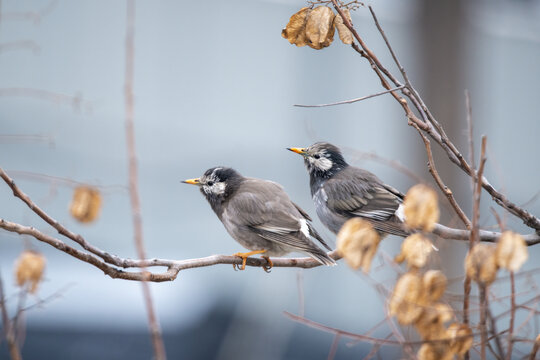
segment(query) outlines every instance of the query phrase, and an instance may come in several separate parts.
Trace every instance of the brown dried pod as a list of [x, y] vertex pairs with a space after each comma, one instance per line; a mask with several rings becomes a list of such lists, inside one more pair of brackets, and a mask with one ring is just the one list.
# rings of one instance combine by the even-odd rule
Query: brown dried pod
[[[343, 43], [349, 45], [353, 43], [353, 36], [351, 31], [346, 27], [342, 18], [341, 15], [337, 14], [334, 21], [336, 29], [337, 27], [338, 33], [340, 38]], [[352, 24], [350, 13], [348, 9], [342, 9], [342, 11], [351, 24]]]
[[29, 290], [31, 293], [35, 293], [40, 282], [41, 281], [46, 263], [45, 257], [40, 253], [33, 251], [23, 251], [16, 261], [15, 266], [15, 272], [17, 285], [21, 287], [27, 284], [30, 284]]
[[389, 300], [389, 314], [395, 316], [400, 324], [407, 325], [415, 322], [421, 315], [423, 310], [419, 303], [422, 296], [422, 280], [418, 275], [409, 272], [400, 277], [396, 284], [393, 292]]
[[449, 350], [448, 344], [442, 343], [424, 343], [420, 348], [417, 355], [419, 360], [453, 360], [453, 354]]
[[495, 247], [482, 243], [478, 243], [470, 250], [465, 259], [465, 270], [468, 277], [481, 284], [488, 285], [492, 283], [495, 279], [498, 268], [495, 255]]
[[312, 10], [307, 19], [306, 28], [306, 37], [308, 41], [307, 45], [314, 49], [319, 50], [328, 46], [332, 43], [335, 30], [334, 21], [335, 15], [329, 7], [325, 6], [318, 6]]
[[450, 339], [450, 351], [454, 354], [460, 355], [464, 355], [472, 346], [473, 342], [473, 334], [471, 329], [467, 325], [458, 323], [453, 323], [448, 327], [447, 332], [447, 338]]
[[509, 271], [518, 271], [528, 258], [528, 252], [526, 244], [522, 236], [511, 231], [503, 232], [498, 241], [496, 249], [496, 261], [498, 266], [506, 269]]
[[80, 186], [75, 189], [70, 207], [70, 213], [74, 218], [83, 223], [88, 223], [94, 221], [98, 217], [101, 207], [101, 196], [98, 190], [87, 186]]
[[307, 44], [306, 31], [306, 26], [307, 18], [309, 14], [312, 10], [306, 7], [296, 13], [292, 15], [286, 27], [282, 31], [282, 37], [288, 40], [292, 44], [294, 44], [299, 47], [305, 46]]
[[438, 340], [446, 338], [446, 332], [444, 324], [453, 318], [453, 309], [448, 305], [441, 303], [437, 303], [435, 304], [425, 306], [421, 315], [415, 323], [415, 327], [423, 340]]
[[401, 248], [401, 252], [395, 259], [396, 262], [400, 263], [407, 260], [409, 267], [416, 268], [420, 268], [425, 266], [431, 252], [432, 252], [433, 248], [431, 241], [421, 234], [416, 233], [405, 238], [402, 244]]
[[337, 249], [340, 255], [344, 257], [350, 267], [357, 269], [361, 267], [364, 272], [369, 272], [372, 260], [376, 253], [380, 241], [380, 237], [369, 222], [358, 218], [352, 218], [345, 223], [340, 230], [337, 236]]
[[429, 270], [424, 274], [423, 279], [423, 286], [425, 299], [427, 303], [431, 303], [440, 299], [444, 293], [446, 289], [447, 283], [447, 279], [445, 275], [441, 271], [437, 270]]
[[429, 186], [422, 184], [417, 184], [409, 189], [406, 195], [403, 203], [404, 209], [405, 222], [410, 228], [421, 229], [427, 231], [432, 231], [439, 218], [440, 215], [437, 196], [436, 192]]

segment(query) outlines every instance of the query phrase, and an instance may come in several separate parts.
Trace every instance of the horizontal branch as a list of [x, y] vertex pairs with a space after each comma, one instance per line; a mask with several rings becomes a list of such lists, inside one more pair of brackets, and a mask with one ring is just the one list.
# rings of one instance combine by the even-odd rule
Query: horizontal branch
[[[175, 280], [179, 272], [187, 269], [211, 266], [221, 264], [238, 265], [242, 265], [242, 258], [230, 255], [214, 255], [202, 258], [179, 260], [155, 259], [134, 260], [121, 258], [117, 256], [109, 255], [107, 259], [114, 259], [114, 264], [111, 264], [91, 254], [74, 248], [57, 238], [47, 235], [40, 231], [32, 227], [25, 226], [5, 220], [0, 218], [0, 228], [5, 230], [23, 235], [28, 235], [74, 257], [98, 268], [112, 278], [118, 278], [127, 280], [161, 282]], [[308, 257], [302, 258], [278, 258], [272, 259], [273, 267], [288, 267], [303, 268], [307, 269], [317, 267], [321, 265], [318, 261]], [[248, 258], [245, 266], [258, 267], [268, 266], [269, 264], [266, 259], [260, 258]], [[147, 271], [133, 272], [122, 270], [129, 268], [149, 268], [151, 267], [167, 267], [167, 271], [160, 273], [155, 273]], [[341, 259], [336, 250], [327, 254], [335, 260]]]
[[[235, 256], [217, 255], [201, 258], [182, 260], [150, 259], [136, 260], [123, 258], [111, 254], [92, 245], [81, 236], [70, 231], [35, 204], [15, 183], [5, 172], [1, 167], [0, 176], [13, 191], [14, 196], [18, 197], [35, 213], [64, 236], [80, 245], [86, 252], [67, 245], [64, 241], [46, 234], [34, 228], [8, 221], [0, 218], [0, 228], [5, 230], [23, 235], [28, 235], [76, 258], [97, 267], [112, 278], [117, 278], [129, 280], [161, 282], [174, 280], [181, 270], [210, 266], [220, 264], [238, 265], [242, 264], [242, 258]], [[272, 259], [273, 267], [313, 268], [322, 265], [312, 258], [306, 257], [304, 258], [280, 258]], [[449, 228], [437, 223], [433, 233], [445, 239], [468, 240], [470, 236], [470, 231]], [[481, 241], [495, 242], [502, 233], [480, 230], [479, 237]], [[267, 260], [259, 258], [248, 258], [246, 265], [254, 267], [269, 266]], [[536, 234], [522, 235], [529, 246], [540, 242], [540, 235]], [[160, 273], [153, 273], [143, 270], [148, 267], [166, 267], [167, 271]], [[327, 254], [335, 260], [341, 259], [336, 250]], [[139, 268], [144, 269], [138, 272], [133, 272], [122, 270], [128, 268]]]
[[[212, 266], [220, 264], [241, 265], [243, 260], [239, 257], [230, 255], [214, 255], [206, 257], [182, 260], [154, 259], [135, 260], [111, 255], [101, 250], [100, 251], [108, 256], [103, 260], [89, 253], [74, 248], [59, 239], [46, 234], [32, 227], [25, 226], [5, 220], [0, 217], [0, 228], [5, 230], [23, 235], [28, 235], [76, 258], [97, 267], [110, 277], [128, 280], [160, 282], [175, 280], [180, 271], [188, 269]], [[301, 258], [272, 258], [273, 267], [289, 267], [309, 269], [321, 266], [320, 262], [308, 257]], [[471, 231], [448, 228], [437, 223], [433, 233], [443, 238], [458, 240], [468, 240]], [[480, 230], [480, 239], [489, 242], [494, 242], [502, 234], [495, 232]], [[264, 258], [247, 258], [246, 266], [261, 267], [270, 265]], [[167, 271], [160, 273], [155, 273], [146, 271], [134, 272], [122, 270], [130, 268], [149, 268], [151, 267], [166, 267]], [[528, 245], [533, 245], [540, 242], [540, 236], [532, 234], [523, 236]], [[335, 250], [327, 254], [334, 260], [338, 260], [342, 257]]]
[[[438, 236], [445, 239], [458, 240], [468, 241], [470, 237], [470, 230], [465, 230], [450, 228], [440, 224], [436, 224], [433, 233]], [[496, 242], [501, 235], [501, 232], [496, 232], [484, 230], [479, 230], [479, 240], [485, 242]], [[527, 246], [531, 246], [540, 243], [540, 235], [536, 233], [521, 235], [526, 242]]]

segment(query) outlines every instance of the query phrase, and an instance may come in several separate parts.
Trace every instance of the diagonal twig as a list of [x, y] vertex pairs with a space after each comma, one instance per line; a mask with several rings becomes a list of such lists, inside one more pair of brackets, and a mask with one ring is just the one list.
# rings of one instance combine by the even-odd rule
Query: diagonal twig
[[293, 105], [293, 106], [298, 107], [313, 108], [324, 107], [340, 105], [345, 104], [349, 104], [365, 100], [371, 98], [379, 96], [392, 92], [399, 90], [404, 88], [404, 85], [398, 87], [373, 94], [354, 99], [341, 101], [333, 103], [323, 104], [312, 105], [298, 104]]

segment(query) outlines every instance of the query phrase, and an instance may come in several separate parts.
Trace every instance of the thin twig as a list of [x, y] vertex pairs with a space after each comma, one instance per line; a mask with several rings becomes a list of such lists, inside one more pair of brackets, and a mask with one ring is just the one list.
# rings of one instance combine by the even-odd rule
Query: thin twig
[[14, 324], [10, 320], [8, 315], [5, 301], [5, 297], [3, 287], [3, 283], [2, 278], [0, 273], [0, 308], [2, 320], [4, 331], [10, 354], [12, 360], [23, 360], [19, 349], [17, 345], [16, 339], [14, 335]]
[[296, 104], [292, 106], [298, 107], [313, 108], [324, 107], [340, 105], [345, 104], [349, 104], [365, 100], [371, 98], [379, 96], [395, 91], [396, 91], [401, 89], [405, 87], [403, 85], [392, 89], [377, 93], [358, 98], [331, 103], [325, 104], [310, 105], [300, 104]]
[[[472, 168], [476, 168], [475, 164], [474, 147], [474, 137], [472, 117], [472, 107], [470, 101], [470, 94], [468, 90], [465, 90], [465, 98], [467, 113], [466, 120], [467, 118], [468, 132], [469, 156], [470, 164]], [[471, 176], [472, 184], [471, 190], [474, 191], [474, 176]]]
[[534, 360], [536, 359], [536, 355], [540, 347], [540, 335], [538, 335], [535, 341], [531, 352], [529, 358], [529, 360]]
[[471, 222], [468, 218], [455, 199], [452, 191], [449, 187], [445, 185], [438, 172], [435, 166], [434, 160], [429, 139], [428, 139], [416, 124], [413, 126], [415, 126], [424, 143], [428, 159], [428, 169], [431, 174], [435, 180], [440, 189], [445, 195], [455, 211], [458, 216], [468, 229], [472, 228], [471, 227]]
[[488, 345], [491, 338], [494, 340], [497, 350], [496, 357], [499, 359], [503, 360], [504, 358], [504, 351], [501, 342], [501, 337], [499, 332], [497, 331], [496, 322], [491, 312], [489, 302], [489, 295], [486, 295], [486, 313], [490, 323], [490, 332], [492, 336], [489, 340], [488, 338]]
[[508, 345], [506, 357], [507, 360], [511, 360], [512, 356], [514, 330], [515, 318], [516, 306], [515, 295], [516, 297], [515, 290], [515, 281], [514, 272], [510, 271], [511, 294], [511, 305], [510, 322], [508, 332], [508, 339], [507, 341]]
[[480, 312], [480, 316], [479, 325], [481, 336], [481, 345], [480, 343], [481, 348], [480, 352], [482, 360], [486, 360], [486, 355], [487, 333], [486, 323], [487, 307], [487, 294], [486, 287], [483, 283], [478, 283], [478, 285], [480, 296], [481, 307]]
[[329, 354], [327, 358], [328, 360], [332, 360], [334, 359], [337, 352], [338, 347], [340, 338], [341, 337], [340, 334], [336, 333], [330, 349]]
[[84, 103], [87, 109], [91, 108], [90, 103], [86, 102], [81, 96], [77, 95], [73, 96], [54, 92], [46, 90], [31, 88], [0, 88], [0, 97], [8, 96], [17, 97], [27, 97], [50, 102], [55, 104], [70, 105], [75, 109], [79, 110]]
[[[125, 108], [126, 140], [129, 169], [129, 190], [133, 222], [134, 234], [134, 240], [138, 256], [141, 260], [146, 258], [144, 246], [142, 222], [141, 209], [138, 187], [137, 164], [135, 145], [134, 122], [134, 97], [133, 92], [134, 70], [134, 62], [135, 0], [127, 0], [126, 21], [126, 34], [125, 47], [126, 51], [125, 78]], [[143, 276], [143, 280], [141, 283], [154, 352], [155, 360], [166, 360], [166, 353], [159, 323], [155, 311], [149, 285]], [[146, 273], [144, 267], [141, 272]]]
[[[414, 346], [422, 345], [426, 343], [447, 343], [449, 339], [442, 339], [411, 341], [407, 341], [405, 342], [397, 340], [391, 340], [387, 338], [383, 339], [373, 337], [361, 334], [354, 333], [329, 326], [292, 314], [284, 310], [284, 315], [296, 322], [306, 325], [310, 327], [334, 334], [338, 334], [343, 337], [346, 337], [351, 339], [373, 344], [401, 346], [405, 345]], [[470, 338], [470, 334], [453, 338], [455, 340]]]

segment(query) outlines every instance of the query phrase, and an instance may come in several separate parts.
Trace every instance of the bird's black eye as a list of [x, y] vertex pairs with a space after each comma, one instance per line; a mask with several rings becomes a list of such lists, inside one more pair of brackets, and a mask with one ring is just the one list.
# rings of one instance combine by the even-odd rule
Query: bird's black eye
[[312, 156], [316, 159], [319, 159], [320, 157], [320, 155], [318, 154], [316, 154]]
[[210, 182], [207, 182], [208, 187], [209, 186], [213, 186], [214, 182], [212, 181], [208, 181]]

